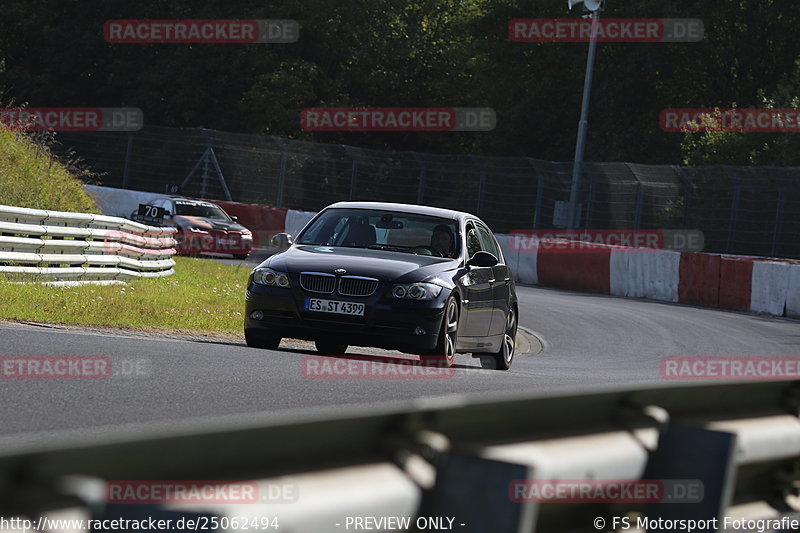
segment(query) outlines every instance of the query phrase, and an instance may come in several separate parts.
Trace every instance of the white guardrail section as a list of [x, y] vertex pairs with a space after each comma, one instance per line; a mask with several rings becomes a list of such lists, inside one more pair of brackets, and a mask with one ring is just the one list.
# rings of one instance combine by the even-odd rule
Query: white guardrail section
[[[6, 444], [0, 451], [0, 516], [23, 516], [36, 523], [40, 517], [107, 520], [151, 517], [192, 520], [214, 516], [226, 531], [253, 531], [252, 522], [266, 518], [280, 526], [262, 531], [333, 533], [369, 531], [455, 531], [461, 533], [501, 533], [623, 531], [721, 531], [725, 520], [778, 520], [795, 515], [800, 507], [800, 383], [786, 381], [664, 386], [542, 396], [455, 396], [421, 400], [405, 408], [379, 404], [312, 415], [287, 414], [249, 415], [173, 423], [169, 427], [121, 428], [114, 432]], [[208, 497], [170, 498], [165, 491], [113, 496], [113, 489], [134, 479], [160, 488], [198, 480], [211, 490]], [[625, 494], [616, 489], [598, 495], [591, 487], [640, 479], [659, 490]], [[558, 486], [559, 480], [567, 487], [583, 483], [590, 492], [556, 494], [545, 487]], [[728, 530], [749, 531], [797, 530], [793, 527], [733, 527]], [[678, 526], [676, 521], [703, 521], [707, 527]], [[235, 487], [252, 487], [246, 499]], [[673, 525], [652, 526], [659, 518]]]
[[42, 210], [0, 205], [0, 274], [14, 281], [40, 281], [60, 283], [99, 283], [140, 278], [174, 275], [175, 229], [149, 226], [122, 218], [91, 214]]

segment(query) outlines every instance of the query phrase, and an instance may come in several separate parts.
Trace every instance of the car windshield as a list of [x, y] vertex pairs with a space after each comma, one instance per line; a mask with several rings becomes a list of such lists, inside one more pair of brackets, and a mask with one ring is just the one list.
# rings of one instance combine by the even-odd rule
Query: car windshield
[[353, 209], [329, 209], [320, 215], [298, 238], [298, 244], [311, 245], [379, 249], [398, 252], [454, 258], [459, 256], [461, 249], [457, 223], [451, 219], [392, 211]]
[[226, 220], [231, 220], [222, 209], [215, 205], [211, 204], [203, 204], [192, 202], [175, 202], [176, 215], [200, 217], [213, 219]]

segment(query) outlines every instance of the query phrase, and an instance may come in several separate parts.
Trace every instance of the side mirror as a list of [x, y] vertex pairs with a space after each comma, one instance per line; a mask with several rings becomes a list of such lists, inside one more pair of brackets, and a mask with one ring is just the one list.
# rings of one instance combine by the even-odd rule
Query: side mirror
[[270, 241], [270, 245], [281, 250], [285, 250], [289, 248], [293, 243], [291, 234], [285, 233], [280, 233], [273, 236]]
[[490, 253], [485, 251], [479, 251], [474, 254], [472, 258], [467, 261], [467, 266], [484, 267], [493, 267], [499, 263], [497, 257]]
[[233, 222], [237, 222], [238, 220], [238, 216], [236, 216], [230, 215], [230, 217]]

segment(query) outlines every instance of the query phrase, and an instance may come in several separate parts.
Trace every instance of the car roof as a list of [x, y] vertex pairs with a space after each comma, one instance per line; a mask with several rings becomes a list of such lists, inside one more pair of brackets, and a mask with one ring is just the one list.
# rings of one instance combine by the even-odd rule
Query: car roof
[[200, 200], [191, 198], [183, 197], [169, 197], [169, 199], [174, 200], [187, 202], [204, 203], [213, 203], [207, 200]]
[[337, 202], [327, 207], [330, 208], [368, 209], [396, 211], [407, 213], [425, 215], [457, 220], [462, 220], [466, 218], [478, 218], [468, 213], [446, 209], [412, 204], [373, 202]]
[[167, 200], [178, 201], [187, 203], [206, 204], [210, 204], [219, 207], [214, 201], [206, 200], [200, 200], [191, 198], [174, 196], [168, 196], [166, 197], [162, 197], [151, 200], [151, 202], [153, 201], [167, 199]]

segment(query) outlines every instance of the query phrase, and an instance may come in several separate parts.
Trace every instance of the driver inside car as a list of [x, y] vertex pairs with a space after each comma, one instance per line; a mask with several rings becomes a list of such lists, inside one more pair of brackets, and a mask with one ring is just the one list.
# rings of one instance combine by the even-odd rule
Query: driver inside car
[[431, 239], [431, 247], [443, 257], [452, 258], [455, 256], [453, 248], [454, 239], [450, 229], [446, 225], [440, 224], [434, 228]]

